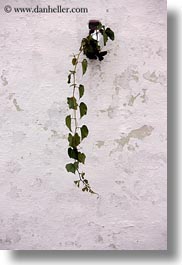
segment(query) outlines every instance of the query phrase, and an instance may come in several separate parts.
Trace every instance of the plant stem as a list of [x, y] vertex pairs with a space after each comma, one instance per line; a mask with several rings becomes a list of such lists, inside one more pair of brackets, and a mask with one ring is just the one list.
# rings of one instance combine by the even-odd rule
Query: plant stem
[[[76, 72], [78, 64], [79, 58], [82, 52], [82, 48], [81, 48], [79, 53], [78, 54], [76, 58], [76, 61], [73, 72], [73, 97], [75, 96], [76, 82]], [[77, 118], [77, 114], [75, 108], [73, 112], [73, 117], [75, 121], [75, 134], [76, 134], [78, 126]]]
[[[70, 86], [73, 86], [73, 92], [72, 97], [75, 98], [75, 93], [77, 85], [76, 84], [76, 78], [77, 68], [79, 61], [80, 56], [83, 51], [83, 47], [81, 46], [78, 54], [75, 57], [74, 55], [75, 60], [76, 58], [74, 68], [72, 72], [73, 74], [73, 84]], [[95, 194], [97, 194], [99, 197], [98, 193], [95, 193], [91, 188], [87, 180], [85, 179], [84, 178], [84, 173], [79, 171], [79, 169], [75, 170], [77, 171], [79, 178], [83, 185], [83, 189], [85, 189], [89, 192]], [[74, 134], [77, 134], [77, 129], [81, 128], [78, 126], [77, 115], [77, 109], [73, 109], [73, 115], [72, 119], [74, 120], [74, 129], [73, 127]], [[75, 161], [76, 162], [77, 162], [76, 158]], [[78, 150], [78, 147], [77, 148]]]

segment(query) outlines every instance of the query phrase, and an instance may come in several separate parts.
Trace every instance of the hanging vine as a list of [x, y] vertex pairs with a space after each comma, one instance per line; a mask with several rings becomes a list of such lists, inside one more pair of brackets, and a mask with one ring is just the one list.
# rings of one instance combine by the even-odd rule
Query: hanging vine
[[[85, 55], [89, 59], [97, 59], [100, 61], [102, 61], [107, 53], [107, 51], [102, 51], [101, 48], [100, 43], [98, 38], [99, 34], [103, 37], [103, 43], [105, 47], [108, 39], [114, 40], [114, 33], [111, 29], [107, 27], [107, 28], [98, 21], [89, 21], [89, 27], [90, 31], [88, 36], [82, 39], [80, 48], [78, 54], [74, 55], [72, 59], [73, 70], [69, 70], [68, 78], [67, 82], [72, 89], [72, 96], [67, 98], [67, 102], [69, 107], [72, 111], [71, 115], [66, 116], [65, 121], [66, 125], [70, 131], [68, 137], [69, 146], [68, 149], [68, 156], [75, 161], [66, 165], [66, 169], [67, 171], [78, 175], [78, 179], [74, 181], [75, 185], [82, 188], [82, 191], [86, 191], [96, 195], [97, 193], [93, 191], [88, 181], [85, 177], [85, 172], [80, 170], [80, 164], [85, 164], [86, 155], [80, 151], [80, 145], [83, 140], [88, 136], [89, 130], [86, 125], [80, 125], [81, 120], [83, 116], [87, 114], [87, 105], [81, 100], [84, 94], [85, 88], [83, 84], [77, 84], [76, 76], [77, 72], [77, 68], [79, 64], [81, 64], [83, 75], [87, 72], [88, 61], [85, 57], [80, 63], [80, 59], [81, 54]], [[79, 117], [77, 116], [79, 112]], [[75, 96], [78, 95], [78, 98]]]

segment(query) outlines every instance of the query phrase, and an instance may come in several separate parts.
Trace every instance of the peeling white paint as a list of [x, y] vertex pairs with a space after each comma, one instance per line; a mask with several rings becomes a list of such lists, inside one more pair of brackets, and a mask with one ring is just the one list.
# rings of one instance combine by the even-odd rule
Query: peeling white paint
[[[1, 48], [0, 59], [0, 187], [0, 249], [48, 249], [139, 250], [159, 250], [167, 248], [167, 212], [166, 127], [167, 113], [166, 70], [166, 0], [149, 0], [127, 1], [95, 0], [79, 1], [79, 6], [89, 8], [89, 14], [8, 14], [4, 12], [4, 6], [8, 2], [3, 0], [0, 4], [0, 22], [1, 26], [0, 41]], [[67, 74], [71, 66], [71, 56], [78, 51], [81, 39], [88, 34], [88, 19], [99, 19], [115, 31], [116, 40], [108, 43], [108, 55], [103, 62], [89, 61], [88, 71], [81, 81], [85, 86], [84, 100], [88, 106], [88, 114], [82, 121], [89, 126], [90, 134], [81, 147], [87, 156], [84, 170], [94, 190], [100, 194], [99, 198], [83, 192], [73, 185], [74, 175], [68, 174], [64, 168], [69, 159], [67, 155], [67, 129], [64, 124], [64, 120], [69, 111], [65, 100], [71, 93], [67, 84]], [[31, 1], [9, 0], [8, 4], [14, 7], [30, 7], [38, 4], [56, 6], [60, 1]], [[76, 1], [61, 1], [62, 6], [74, 7]]]

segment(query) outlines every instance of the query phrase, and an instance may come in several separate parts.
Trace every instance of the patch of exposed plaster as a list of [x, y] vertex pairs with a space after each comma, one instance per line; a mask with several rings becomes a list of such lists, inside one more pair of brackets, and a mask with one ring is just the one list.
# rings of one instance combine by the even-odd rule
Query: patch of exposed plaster
[[33, 180], [33, 181], [30, 186], [36, 188], [40, 188], [43, 182], [43, 180], [41, 178], [37, 177]]
[[17, 132], [13, 132], [12, 139], [13, 144], [19, 143], [24, 142], [22, 141], [26, 138], [26, 134], [24, 132], [20, 131], [15, 131]]
[[[154, 129], [152, 126], [145, 125], [137, 129], [135, 129], [131, 131], [125, 136], [120, 138], [121, 139], [116, 139], [115, 141], [118, 145], [116, 149], [111, 151], [110, 154], [111, 154], [115, 151], [121, 150], [122, 151], [125, 145], [128, 145], [130, 141], [130, 139], [134, 138], [135, 139], [142, 140], [147, 137], [151, 135], [151, 134]], [[129, 151], [131, 147], [129, 144]]]
[[20, 164], [16, 161], [12, 161], [14, 160], [10, 161], [6, 163], [7, 171], [13, 174], [16, 173], [18, 173], [21, 169], [21, 168]]
[[119, 75], [116, 75], [113, 83], [114, 85], [115, 91], [117, 96], [119, 93], [120, 88], [127, 89], [130, 87], [130, 82], [133, 81], [138, 82], [139, 80], [139, 73], [137, 67], [138, 66], [133, 65], [129, 65], [126, 70]]
[[166, 76], [164, 74], [160, 73], [159, 72], [158, 76], [154, 70], [152, 73], [149, 71], [147, 71], [147, 72], [143, 74], [143, 78], [149, 81], [154, 83], [158, 83], [162, 85], [166, 82]]
[[5, 70], [3, 70], [1, 76], [0, 76], [2, 83], [3, 87], [4, 86], [8, 85], [8, 83], [7, 79], [5, 75], [6, 74]]
[[106, 142], [102, 141], [97, 141], [96, 145], [99, 149], [100, 148], [105, 145], [103, 144]]
[[131, 131], [128, 135], [129, 138], [136, 138], [141, 140], [148, 136], [150, 136], [154, 128], [151, 126], [149, 126], [145, 125], [137, 129]]
[[62, 120], [63, 116], [66, 115], [66, 109], [59, 103], [61, 102], [53, 102], [52, 107], [47, 110], [47, 114], [49, 118], [45, 123], [43, 126], [47, 128], [54, 128], [52, 127], [57, 128], [59, 126], [59, 122], [58, 121]]
[[110, 106], [106, 109], [100, 110], [101, 113], [105, 113], [106, 112], [109, 118], [112, 119], [114, 116], [115, 112], [117, 108], [115, 107]]
[[62, 138], [60, 134], [55, 130], [52, 129], [51, 131], [52, 133], [51, 137], [58, 138], [58, 139]]
[[156, 54], [163, 59], [167, 58], [166, 57], [166, 51], [161, 47], [157, 50]]
[[129, 99], [128, 104], [129, 106], [133, 106], [134, 103], [137, 98], [138, 96], [139, 98], [140, 93], [139, 93], [135, 96], [131, 95]]
[[1, 236], [0, 237], [0, 247], [1, 245], [4, 246], [9, 245], [17, 243], [21, 240], [21, 236], [19, 235], [19, 231], [17, 230], [11, 229], [13, 230], [9, 230], [5, 235]]
[[146, 103], [148, 100], [148, 98], [146, 94], [147, 89], [142, 89], [143, 93], [144, 94], [139, 97], [142, 99], [142, 103]]
[[10, 93], [8, 97], [9, 101], [10, 100], [14, 97], [15, 93]]
[[13, 199], [19, 198], [20, 196], [21, 191], [22, 193], [22, 189], [20, 189], [16, 186], [11, 186], [10, 190], [7, 194], [7, 196], [8, 196]]
[[100, 235], [98, 235], [97, 238], [96, 242], [101, 243], [105, 242], [104, 241], [102, 236]]
[[13, 102], [13, 103], [17, 111], [23, 111], [23, 109], [21, 109], [17, 102], [17, 101], [14, 97]]
[[111, 243], [113, 244], [110, 244], [109, 247], [108, 245], [109, 249], [117, 250], [118, 249], [115, 244]]
[[133, 145], [129, 144], [127, 148], [129, 152], [130, 151], [135, 151], [135, 147]]

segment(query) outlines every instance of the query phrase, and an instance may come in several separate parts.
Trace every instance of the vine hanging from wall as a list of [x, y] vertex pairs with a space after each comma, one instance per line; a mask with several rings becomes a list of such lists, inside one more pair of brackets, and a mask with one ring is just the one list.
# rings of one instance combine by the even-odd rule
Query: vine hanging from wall
[[[102, 36], [103, 44], [105, 47], [108, 40], [114, 40], [114, 33], [108, 26], [107, 28], [98, 21], [93, 21], [89, 21], [89, 35], [85, 38], [82, 39], [80, 48], [78, 53], [73, 56], [72, 61], [73, 69], [69, 71], [68, 78], [67, 82], [72, 90], [72, 95], [67, 98], [67, 103], [72, 113], [65, 118], [65, 123], [69, 130], [68, 139], [69, 146], [68, 149], [68, 157], [74, 160], [72, 163], [69, 163], [65, 166], [67, 171], [77, 175], [78, 179], [74, 181], [74, 182], [77, 187], [81, 187], [83, 191], [89, 192], [93, 194], [98, 194], [94, 192], [85, 176], [85, 172], [80, 170], [80, 165], [85, 163], [86, 155], [80, 151], [80, 145], [83, 140], [88, 136], [89, 130], [85, 124], [81, 125], [81, 120], [83, 116], [87, 114], [87, 105], [81, 100], [84, 94], [85, 88], [83, 84], [77, 84], [77, 80], [76, 77], [78, 65], [81, 65], [82, 69], [82, 75], [86, 74], [88, 63], [88, 59], [90, 59], [102, 61], [107, 53], [107, 51], [102, 51], [100, 43], [99, 36]], [[86, 57], [80, 63], [80, 57], [82, 53]], [[75, 96], [78, 95], [78, 98]]]

